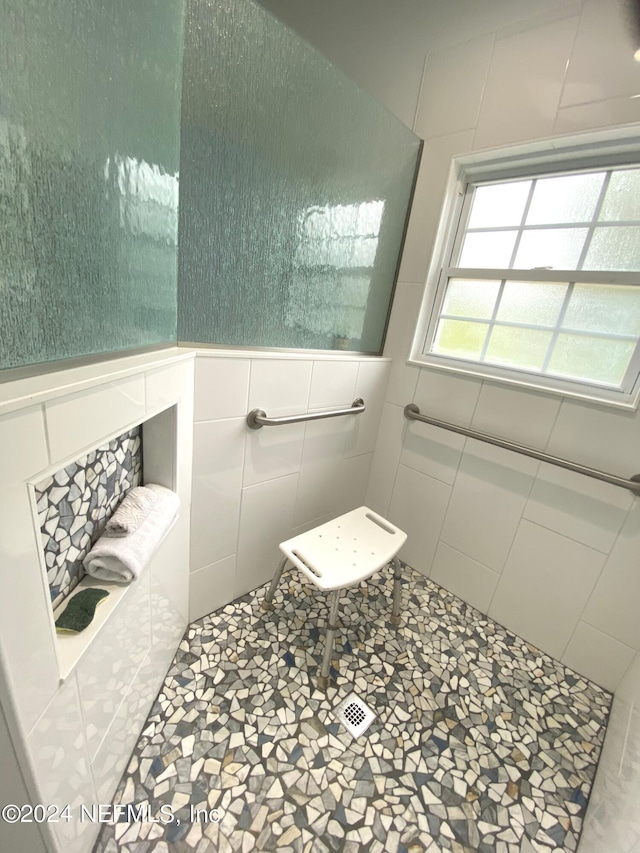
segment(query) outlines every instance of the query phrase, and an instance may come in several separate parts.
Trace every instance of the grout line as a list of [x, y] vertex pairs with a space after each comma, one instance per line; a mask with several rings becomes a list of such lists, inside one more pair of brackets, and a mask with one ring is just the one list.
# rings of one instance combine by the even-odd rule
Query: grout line
[[50, 441], [48, 420], [46, 416], [45, 404], [44, 403], [40, 405], [41, 416], [42, 416], [46, 452], [48, 460], [48, 466], [53, 465]]

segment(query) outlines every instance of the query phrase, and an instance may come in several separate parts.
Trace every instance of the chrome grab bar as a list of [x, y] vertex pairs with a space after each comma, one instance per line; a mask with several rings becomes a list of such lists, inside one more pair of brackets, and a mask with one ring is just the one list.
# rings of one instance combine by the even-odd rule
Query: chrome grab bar
[[269, 418], [263, 410], [257, 408], [251, 411], [247, 416], [247, 424], [250, 429], [256, 430], [266, 426], [275, 426], [298, 423], [353, 414], [359, 414], [365, 411], [365, 405], [362, 398], [357, 398], [349, 408], [338, 409], [297, 415]]
[[640, 496], [640, 474], [627, 479], [569, 461], [526, 446], [477, 431], [423, 415], [416, 404], [407, 404], [404, 409], [404, 414], [407, 419], [419, 421], [500, 447], [601, 481], [630, 490], [635, 496]]

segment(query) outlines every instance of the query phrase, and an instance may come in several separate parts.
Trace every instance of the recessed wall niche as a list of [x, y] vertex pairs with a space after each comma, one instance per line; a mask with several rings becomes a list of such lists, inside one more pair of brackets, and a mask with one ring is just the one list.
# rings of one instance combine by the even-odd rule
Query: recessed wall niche
[[52, 607], [56, 608], [72, 591], [84, 576], [83, 559], [102, 533], [107, 520], [113, 513], [129, 489], [143, 483], [142, 426], [137, 426], [104, 444], [35, 485], [38, 517]]

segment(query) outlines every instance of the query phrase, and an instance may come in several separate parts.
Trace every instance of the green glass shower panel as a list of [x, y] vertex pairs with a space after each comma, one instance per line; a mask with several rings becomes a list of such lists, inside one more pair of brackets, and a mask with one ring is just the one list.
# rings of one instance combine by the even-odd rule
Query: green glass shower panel
[[306, 43], [251, 0], [187, 0], [182, 99], [178, 336], [181, 341], [225, 345], [350, 350], [379, 353], [382, 343], [421, 143], [419, 139]]
[[177, 316], [177, 231], [180, 99], [183, 14], [181, 0], [1, 0], [0, 5], [0, 283], [0, 367], [6, 368], [76, 356], [130, 349], [175, 341]]

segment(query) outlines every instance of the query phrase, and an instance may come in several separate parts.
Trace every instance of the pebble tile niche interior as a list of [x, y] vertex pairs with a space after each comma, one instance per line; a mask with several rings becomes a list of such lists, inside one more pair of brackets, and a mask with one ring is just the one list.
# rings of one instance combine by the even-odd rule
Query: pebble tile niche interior
[[137, 426], [77, 460], [39, 483], [35, 487], [39, 523], [52, 605], [55, 609], [70, 593], [84, 576], [83, 559], [102, 533], [107, 520], [113, 513], [129, 489], [142, 483], [142, 428]]

